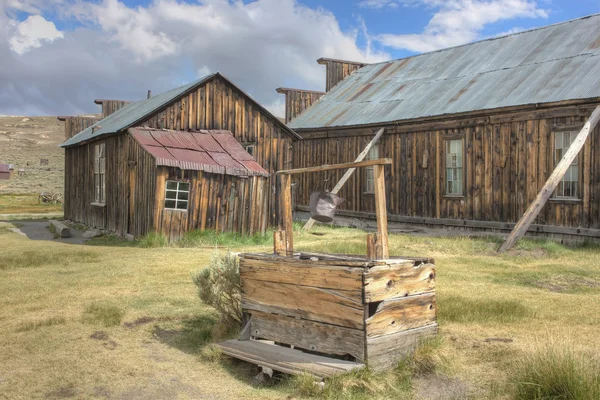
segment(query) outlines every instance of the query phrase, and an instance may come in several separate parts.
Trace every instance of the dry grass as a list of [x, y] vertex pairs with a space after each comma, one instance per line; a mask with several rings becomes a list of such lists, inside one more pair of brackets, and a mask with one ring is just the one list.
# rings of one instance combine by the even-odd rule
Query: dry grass
[[[3, 250], [0, 254], [0, 296], [3, 300], [0, 316], [0, 393], [8, 398], [76, 397], [81, 398], [274, 398], [298, 397], [302, 394], [333, 398], [407, 398], [447, 392], [449, 385], [459, 385], [463, 394], [467, 387], [472, 398], [509, 399], [520, 395], [514, 377], [515, 363], [537, 355], [534, 345], [565, 341], [578, 344], [572, 354], [598, 358], [600, 345], [600, 297], [600, 253], [595, 245], [575, 249], [547, 243], [523, 242], [518, 254], [497, 256], [492, 252], [496, 242], [483, 239], [415, 237], [391, 234], [391, 254], [397, 255], [429, 256], [436, 258], [438, 282], [438, 302], [441, 339], [435, 346], [422, 350], [416, 359], [392, 372], [377, 375], [366, 371], [331, 380], [329, 391], [312, 393], [306, 384], [279, 383], [265, 388], [255, 388], [250, 383], [254, 370], [247, 365], [226, 359], [207, 345], [216, 339], [214, 328], [219, 316], [199, 302], [190, 274], [208, 263], [212, 250], [204, 248], [147, 248], [104, 246], [80, 246], [49, 242], [34, 242], [3, 229], [0, 233]], [[364, 233], [348, 229], [320, 228], [321, 237], [299, 232], [294, 240], [298, 250], [357, 253], [364, 251]], [[585, 290], [555, 291], [539, 282], [564, 282], [564, 276], [571, 277], [565, 282], [585, 282]], [[268, 251], [271, 246], [248, 244], [232, 247], [232, 251]], [[86, 318], [86, 314], [96, 314], [98, 318]]]
[[[64, 185], [64, 150], [58, 146], [64, 141], [64, 123], [59, 121], [54, 117], [0, 117], [0, 163], [15, 164], [15, 175], [9, 180], [0, 180], [0, 193], [33, 193], [38, 194], [44, 191], [63, 193]], [[16, 173], [18, 169], [25, 169], [26, 175], [20, 176]], [[40, 159], [48, 159], [48, 165], [41, 165]]]
[[3, 215], [13, 215], [18, 214], [21, 219], [23, 214], [63, 214], [62, 204], [55, 204], [39, 203], [37, 195], [27, 194], [5, 194], [0, 196], [0, 218], [4, 219]]

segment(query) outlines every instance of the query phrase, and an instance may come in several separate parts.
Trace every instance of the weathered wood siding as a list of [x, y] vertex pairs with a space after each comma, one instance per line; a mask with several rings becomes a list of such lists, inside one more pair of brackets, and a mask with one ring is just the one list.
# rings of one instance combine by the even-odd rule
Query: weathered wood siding
[[[394, 159], [393, 166], [385, 168], [388, 212], [392, 215], [484, 221], [517, 222], [554, 169], [554, 132], [561, 130], [580, 130], [595, 105], [563, 107], [534, 112], [488, 115], [475, 118], [446, 120], [408, 125], [389, 125], [380, 142], [380, 156]], [[576, 201], [550, 200], [537, 219], [535, 223], [571, 227], [600, 228], [600, 128], [596, 127], [579, 156], [580, 173], [579, 177], [580, 199]], [[353, 161], [371, 139], [378, 126], [367, 129], [352, 129], [299, 132], [305, 139], [294, 144], [294, 168]], [[445, 197], [444, 138], [464, 137], [464, 197]], [[347, 200], [339, 209], [371, 213], [375, 211], [374, 196], [365, 193], [366, 171], [362, 169], [357, 171], [342, 189], [340, 195]], [[310, 193], [316, 190], [331, 189], [340, 178], [344, 170], [294, 176], [298, 205], [308, 205]]]
[[[255, 146], [254, 157], [259, 164], [270, 173], [291, 167], [291, 149], [292, 141], [291, 137], [284, 133], [274, 117], [269, 116], [253, 105], [248, 98], [232, 86], [219, 79], [214, 79], [169, 106], [136, 125], [139, 126], [179, 130], [220, 129], [229, 130], [241, 144]], [[277, 224], [277, 218], [279, 207], [277, 200], [276, 179], [271, 178], [268, 182], [269, 189], [268, 193], [269, 199], [268, 205], [269, 219], [269, 224]]]
[[[148, 233], [152, 228], [154, 207], [155, 179], [155, 161], [128, 135], [119, 135], [75, 147], [65, 148], [65, 218], [77, 222], [96, 228], [103, 229], [123, 235], [128, 233], [138, 237]], [[94, 201], [94, 144], [103, 141], [106, 145], [106, 171], [105, 175], [106, 201], [104, 206], [91, 205]]]
[[85, 129], [90, 126], [91, 126], [100, 120], [100, 118], [94, 117], [65, 117], [64, 121], [65, 127], [65, 140], [67, 140]]
[[285, 120], [286, 124], [298, 116], [320, 99], [326, 93], [322, 92], [306, 90], [283, 88], [278, 88], [277, 92], [285, 95]]
[[267, 197], [268, 192], [267, 178], [261, 177], [242, 178], [229, 175], [212, 174], [199, 171], [186, 171], [189, 175], [190, 189], [188, 210], [173, 210], [164, 208], [166, 182], [169, 178], [171, 168], [159, 166], [156, 177], [156, 202], [154, 206], [154, 220], [153, 225], [156, 231], [162, 233], [171, 242], [181, 238], [186, 231], [212, 229], [222, 232], [236, 232], [249, 234], [262, 233], [266, 232], [268, 221]]
[[118, 110], [122, 108], [126, 105], [130, 103], [130, 101], [118, 100], [101, 100], [102, 112], [101, 117], [104, 118], [110, 115]]
[[326, 66], [326, 92], [328, 92], [341, 81], [358, 69], [366, 65], [365, 63], [354, 62], [350, 61], [330, 59], [326, 58], [322, 58], [317, 61], [319, 64]]

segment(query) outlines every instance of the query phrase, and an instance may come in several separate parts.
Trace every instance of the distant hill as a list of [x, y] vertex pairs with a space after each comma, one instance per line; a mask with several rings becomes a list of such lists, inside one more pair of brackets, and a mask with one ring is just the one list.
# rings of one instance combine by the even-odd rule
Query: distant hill
[[[0, 163], [9, 164], [14, 164], [15, 172], [11, 180], [0, 180], [0, 193], [33, 193], [37, 194], [46, 191], [58, 192], [62, 194], [64, 189], [64, 150], [58, 146], [64, 141], [64, 123], [59, 121], [53, 116], [42, 117], [0, 116]], [[48, 165], [41, 165], [41, 159], [48, 159]], [[25, 170], [25, 175], [18, 175], [18, 169]]]

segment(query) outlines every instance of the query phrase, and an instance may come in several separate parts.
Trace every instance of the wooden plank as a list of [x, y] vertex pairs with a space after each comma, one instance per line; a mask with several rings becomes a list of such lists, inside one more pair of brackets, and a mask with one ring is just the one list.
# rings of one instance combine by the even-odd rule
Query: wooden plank
[[416, 349], [421, 341], [436, 334], [438, 330], [437, 323], [425, 326], [375, 338], [367, 338], [367, 358], [369, 367], [376, 371], [379, 371], [395, 367], [400, 360], [408, 355]]
[[327, 377], [342, 373], [346, 373], [352, 370], [364, 367], [363, 364], [305, 353], [298, 350], [252, 340], [241, 341], [237, 340], [230, 340], [216, 344], [223, 353], [229, 356], [285, 373], [302, 375], [306, 373], [319, 378]]
[[341, 356], [348, 354], [360, 361], [364, 361], [364, 331], [336, 326], [273, 314], [264, 313], [257, 311], [252, 311], [250, 334], [256, 338], [266, 339], [304, 349], [321, 353], [333, 354]]
[[242, 308], [246, 311], [252, 310], [285, 315], [357, 329], [362, 329], [364, 325], [361, 294], [354, 291], [348, 291], [316, 288], [289, 284], [275, 283], [247, 279], [242, 281]]
[[285, 237], [286, 235], [285, 230], [275, 230], [274, 232], [273, 230], [274, 246], [274, 254], [280, 255], [281, 256], [285, 256], [286, 254], [286, 241]]
[[351, 162], [339, 164], [327, 165], [328, 164], [313, 167], [301, 168], [289, 170], [281, 170], [276, 172], [277, 175], [289, 175], [306, 173], [313, 172], [319, 172], [340, 169], [366, 167], [378, 165], [383, 165], [392, 164], [392, 160], [387, 158], [382, 158], [382, 159], [362, 161], [363, 162]]
[[379, 260], [384, 258], [382, 244], [381, 239], [381, 235], [378, 233], [371, 233], [366, 235], [367, 241], [367, 258], [370, 260]]
[[[381, 128], [375, 135], [375, 136], [367, 145], [355, 160], [355, 162], [362, 162], [369, 152], [372, 147], [378, 142], [380, 138], [383, 134], [385, 128]], [[331, 191], [332, 194], [337, 194], [344, 185], [352, 175], [355, 172], [356, 168], [349, 168], [344, 174]], [[314, 219], [310, 218], [306, 223], [302, 229], [308, 230], [313, 226], [316, 221]]]
[[550, 176], [541, 191], [514, 228], [498, 251], [503, 252], [509, 249], [527, 232], [528, 228], [535, 219], [554, 191], [566, 172], [568, 168], [579, 153], [590, 133], [593, 130], [600, 119], [600, 105], [592, 114], [582, 130], [578, 134], [567, 151]]
[[329, 289], [350, 290], [355, 291], [358, 296], [362, 291], [362, 276], [365, 268], [359, 267], [332, 266], [325, 264], [321, 264], [317, 262], [311, 262], [307, 259], [305, 263], [288, 262], [284, 260], [276, 261], [271, 261], [255, 260], [244, 257], [240, 259], [240, 277], [242, 280], [249, 279], [260, 281], [291, 284]]
[[389, 258], [388, 234], [387, 223], [387, 207], [385, 190], [384, 169], [384, 165], [375, 165], [373, 170], [374, 174], [375, 201], [376, 205], [377, 227], [377, 232], [379, 235], [379, 241], [381, 244], [381, 254], [383, 259]]
[[435, 293], [427, 293], [418, 295], [392, 299], [383, 301], [377, 308], [375, 314], [368, 318], [366, 322], [366, 330], [368, 338], [386, 335], [415, 328], [434, 323], [436, 319], [437, 310], [436, 305]]
[[378, 266], [371, 268], [365, 273], [364, 286], [365, 303], [369, 303], [386, 300], [391, 298], [408, 296], [430, 292], [435, 290], [435, 265], [426, 263], [415, 266], [413, 262], [408, 261], [401, 264]]
[[281, 199], [282, 225], [281, 229], [285, 231], [286, 251], [286, 255], [289, 257], [293, 256], [293, 218], [291, 194], [291, 175], [281, 175], [280, 178]]

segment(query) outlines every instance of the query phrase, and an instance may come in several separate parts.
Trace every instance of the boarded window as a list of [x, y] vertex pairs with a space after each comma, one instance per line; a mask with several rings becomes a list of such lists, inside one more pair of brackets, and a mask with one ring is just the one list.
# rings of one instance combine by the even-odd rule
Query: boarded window
[[165, 208], [170, 209], [187, 210], [188, 206], [190, 186], [189, 182], [176, 181], [168, 180], [166, 183]]
[[453, 196], [463, 196], [463, 140], [460, 139], [445, 140], [446, 162], [446, 195]]
[[[578, 198], [579, 194], [579, 184], [578, 186], [579, 177], [578, 156], [574, 160], [567, 170], [564, 176], [558, 185], [555, 194], [556, 197], [574, 198]], [[559, 163], [577, 135], [577, 132], [555, 132], [554, 160], [555, 166]]]
[[94, 144], [94, 186], [95, 190], [94, 195], [94, 201], [97, 203], [105, 203], [105, 168], [106, 164], [105, 159], [105, 143]]
[[[365, 189], [366, 193], [374, 193], [374, 167], [366, 167], [366, 187]], [[379, 159], [379, 146], [373, 146], [369, 151], [366, 158], [368, 160], [374, 160]]]

